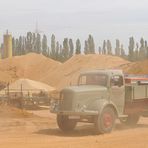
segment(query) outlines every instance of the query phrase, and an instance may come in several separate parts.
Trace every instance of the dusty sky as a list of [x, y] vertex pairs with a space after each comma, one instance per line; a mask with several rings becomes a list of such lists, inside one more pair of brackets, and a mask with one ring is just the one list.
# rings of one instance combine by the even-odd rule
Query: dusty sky
[[[124, 45], [127, 46], [128, 38], [133, 35], [138, 41], [141, 36], [148, 40], [148, 1], [146, 0], [0, 0], [0, 34], [4, 33], [7, 28], [14, 36], [18, 36], [20, 34], [24, 34], [28, 31], [35, 31], [36, 21], [37, 21], [40, 30], [49, 36], [53, 33], [56, 35], [57, 40], [61, 41], [65, 37], [70, 37], [74, 39], [78, 37], [80, 38], [82, 42], [87, 38], [88, 34], [92, 33], [98, 46], [102, 44], [103, 39], [110, 39], [114, 44], [116, 38], [119, 38]], [[1, 36], [0, 40], [2, 40]]]

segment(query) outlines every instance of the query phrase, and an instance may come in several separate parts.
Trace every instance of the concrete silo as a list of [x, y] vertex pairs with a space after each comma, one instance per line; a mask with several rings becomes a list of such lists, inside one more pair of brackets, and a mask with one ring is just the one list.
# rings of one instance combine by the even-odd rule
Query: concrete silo
[[12, 56], [12, 35], [8, 33], [8, 30], [7, 32], [4, 36], [4, 53], [3, 57], [6, 58], [11, 58]]

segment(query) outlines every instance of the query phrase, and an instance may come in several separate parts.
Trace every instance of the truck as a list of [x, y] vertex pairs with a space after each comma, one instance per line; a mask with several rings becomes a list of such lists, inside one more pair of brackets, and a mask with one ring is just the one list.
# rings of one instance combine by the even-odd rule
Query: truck
[[120, 119], [121, 123], [131, 126], [136, 125], [139, 120], [140, 116], [148, 117], [148, 75], [128, 75], [124, 74], [122, 70], [118, 69], [101, 69], [99, 70], [93, 70], [81, 72], [79, 76], [78, 81], [76, 86], [69, 86], [61, 90], [60, 94], [58, 99], [52, 98], [50, 109], [51, 113], [55, 113], [57, 116], [57, 124], [60, 129], [65, 132], [69, 131], [74, 130], [78, 122], [82, 122], [91, 123], [94, 125], [94, 132], [97, 134], [101, 134], [110, 133], [114, 128], [116, 123], [116, 119]]

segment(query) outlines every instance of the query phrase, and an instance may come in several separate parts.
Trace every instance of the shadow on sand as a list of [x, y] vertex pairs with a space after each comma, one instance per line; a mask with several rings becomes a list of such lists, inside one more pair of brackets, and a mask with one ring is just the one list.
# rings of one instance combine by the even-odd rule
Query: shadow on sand
[[[58, 128], [44, 129], [37, 131], [36, 134], [48, 135], [52, 136], [65, 137], [81, 137], [92, 136], [90, 135], [94, 136], [96, 135], [94, 131], [95, 130], [93, 126], [94, 125], [84, 125], [76, 127], [76, 129], [70, 132], [63, 132], [59, 129]], [[136, 126], [132, 127], [127, 126], [122, 124], [116, 124], [116, 126], [114, 130], [115, 131], [123, 131], [131, 129], [144, 128], [148, 128], [148, 124], [137, 124]]]

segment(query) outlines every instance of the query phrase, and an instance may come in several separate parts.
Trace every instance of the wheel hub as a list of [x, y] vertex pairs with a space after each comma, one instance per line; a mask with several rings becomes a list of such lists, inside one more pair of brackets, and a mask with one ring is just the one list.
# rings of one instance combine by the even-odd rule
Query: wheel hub
[[113, 122], [113, 118], [110, 113], [105, 113], [103, 116], [103, 123], [106, 128], [108, 128], [112, 126]]

